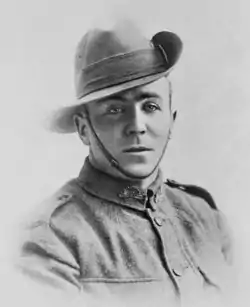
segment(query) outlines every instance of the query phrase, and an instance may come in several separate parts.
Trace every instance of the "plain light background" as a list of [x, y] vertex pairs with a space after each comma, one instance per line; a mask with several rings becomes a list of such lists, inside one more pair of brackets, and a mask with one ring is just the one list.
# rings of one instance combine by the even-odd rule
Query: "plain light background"
[[[101, 18], [111, 11], [128, 12], [148, 29], [151, 23], [157, 31], [166, 28], [178, 33], [184, 42], [184, 50], [182, 58], [171, 76], [174, 90], [174, 104], [178, 111], [178, 116], [173, 137], [163, 164], [165, 176], [186, 183], [198, 184], [206, 188], [213, 194], [218, 205], [227, 216], [234, 233], [236, 246], [236, 254], [240, 282], [247, 281], [249, 270], [248, 259], [250, 255], [249, 239], [250, 229], [249, 221], [250, 163], [250, 109], [249, 100], [250, 96], [249, 71], [250, 35], [249, 6], [246, 0], [196, 0], [142, 1], [130, 0], [124, 1], [44, 0], [0, 1], [0, 98], [1, 174], [0, 230], [1, 248], [1, 283], [11, 285], [13, 276], [7, 268], [13, 235], [19, 220], [36, 204], [51, 194], [65, 182], [78, 174], [87, 152], [76, 135], [59, 135], [50, 133], [44, 129], [44, 120], [49, 113], [57, 107], [71, 103], [74, 99], [73, 72], [73, 63], [75, 48], [79, 40], [98, 14]], [[247, 292], [250, 288], [242, 283], [242, 291]]]

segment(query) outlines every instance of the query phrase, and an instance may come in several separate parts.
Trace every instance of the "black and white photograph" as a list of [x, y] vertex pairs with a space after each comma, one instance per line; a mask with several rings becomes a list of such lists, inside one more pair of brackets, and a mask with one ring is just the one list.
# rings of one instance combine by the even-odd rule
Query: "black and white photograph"
[[60, 1], [56, 0], [12, 0], [1, 3], [0, 18], [1, 47], [0, 51], [1, 103], [1, 174], [2, 198], [0, 228], [0, 264], [1, 306], [106, 307], [244, 307], [250, 306], [249, 265], [250, 250], [249, 197], [250, 167], [250, 71], [250, 36], [249, 5], [246, 0], [164, 0], [91, 0]]

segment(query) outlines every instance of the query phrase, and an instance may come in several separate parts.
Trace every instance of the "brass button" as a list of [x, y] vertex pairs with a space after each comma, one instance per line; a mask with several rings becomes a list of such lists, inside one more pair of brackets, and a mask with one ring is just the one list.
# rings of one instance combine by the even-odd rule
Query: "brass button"
[[182, 274], [180, 274], [182, 273], [177, 271], [179, 270], [173, 269], [172, 268], [172, 272], [173, 272], [175, 276], [180, 277], [181, 277]]
[[156, 211], [157, 209], [157, 208], [156, 204], [152, 201], [148, 201], [146, 205], [146, 207], [151, 209], [152, 211]]
[[66, 200], [70, 198], [70, 195], [66, 194], [64, 194], [58, 197], [58, 199], [59, 201]]
[[172, 268], [172, 271], [175, 276], [179, 277], [183, 276], [183, 275], [185, 271], [189, 266], [189, 265], [185, 260], [185, 262], [180, 264], [174, 268]]
[[152, 209], [152, 211], [156, 211], [157, 209], [157, 208], [156, 204], [152, 201], [150, 204]]
[[163, 222], [161, 218], [159, 217], [155, 217], [154, 219], [155, 223], [159, 226], [162, 226], [163, 224]]

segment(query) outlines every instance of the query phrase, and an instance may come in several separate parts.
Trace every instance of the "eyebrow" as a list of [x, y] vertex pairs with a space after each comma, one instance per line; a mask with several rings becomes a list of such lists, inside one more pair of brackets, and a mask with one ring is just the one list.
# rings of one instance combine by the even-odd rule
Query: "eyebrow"
[[145, 93], [141, 93], [135, 97], [139, 100], [142, 100], [150, 98], [160, 98], [160, 97], [157, 93], [153, 92], [143, 92]]
[[[150, 98], [160, 98], [160, 96], [154, 92], [144, 92], [137, 94], [135, 97], [135, 99], [139, 101]], [[105, 102], [111, 100], [117, 100], [123, 102], [125, 102], [127, 99], [121, 94], [115, 94], [113, 95], [112, 95], [102, 99], [96, 101], [97, 103], [97, 104]]]

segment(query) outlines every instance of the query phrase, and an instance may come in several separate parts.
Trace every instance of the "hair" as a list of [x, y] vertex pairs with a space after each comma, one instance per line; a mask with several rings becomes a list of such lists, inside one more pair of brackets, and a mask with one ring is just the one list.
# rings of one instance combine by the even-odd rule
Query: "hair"
[[88, 114], [88, 108], [86, 103], [84, 104], [82, 104], [77, 107], [76, 110], [75, 114], [77, 114], [81, 116], [87, 116]]
[[168, 76], [170, 75], [168, 74], [165, 76], [164, 77], [168, 84], [169, 94], [169, 106], [171, 113], [172, 111], [172, 93], [173, 95], [172, 83], [169, 79]]

